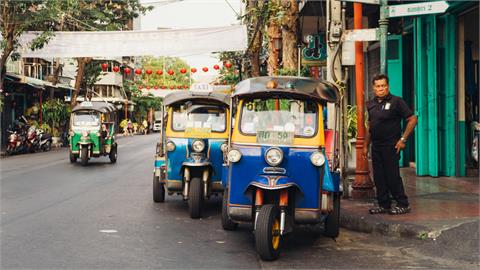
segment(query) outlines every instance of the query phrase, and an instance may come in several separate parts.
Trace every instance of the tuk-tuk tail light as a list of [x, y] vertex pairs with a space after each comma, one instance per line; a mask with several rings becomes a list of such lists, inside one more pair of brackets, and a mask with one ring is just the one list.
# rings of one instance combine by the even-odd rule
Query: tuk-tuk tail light
[[315, 152], [310, 155], [310, 159], [313, 165], [318, 166], [323, 166], [325, 162], [325, 158], [324, 154], [318, 151]]
[[175, 145], [172, 141], [168, 141], [166, 144], [166, 147], [167, 151], [171, 152], [174, 151], [176, 146]]
[[241, 159], [242, 155], [240, 151], [236, 149], [233, 149], [229, 151], [227, 156], [229, 161], [234, 163], [239, 161]]

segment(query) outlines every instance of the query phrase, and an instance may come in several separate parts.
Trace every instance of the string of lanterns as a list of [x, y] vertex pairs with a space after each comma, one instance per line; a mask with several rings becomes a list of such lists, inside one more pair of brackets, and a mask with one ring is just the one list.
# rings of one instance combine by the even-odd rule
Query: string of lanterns
[[[153, 74], [153, 70], [149, 69], [143, 70], [138, 68], [133, 70], [133, 71], [136, 75], [140, 75], [144, 73], [144, 74], [151, 75]], [[108, 63], [103, 63], [102, 62], [101, 67], [103, 71], [107, 71], [108, 67]], [[128, 74], [132, 73], [132, 69], [125, 67], [123, 70], [124, 73], [128, 75]], [[118, 66], [113, 66], [112, 69], [113, 72], [120, 72], [120, 67]], [[178, 71], [182, 74], [186, 74], [188, 69], [184, 68], [180, 68]], [[167, 72], [168, 75], [172, 76], [176, 73], [173, 69], [169, 69]], [[229, 70], [232, 66], [231, 62], [227, 62], [223, 65]], [[160, 70], [156, 70], [155, 74], [158, 75], [163, 75], [164, 71], [159, 69]], [[221, 68], [218, 64], [214, 64], [213, 69], [218, 70]], [[208, 67], [203, 67], [201, 71], [206, 72], [210, 71]], [[195, 73], [197, 72], [197, 68], [191, 68], [190, 71], [191, 73]]]
[[[159, 69], [155, 70], [149, 69], [142, 70], [144, 69], [137, 68], [133, 70], [128, 67], [123, 68], [123, 73], [127, 75], [131, 74], [132, 72], [136, 75], [140, 75], [144, 74], [149, 75], [155, 74], [160, 76], [164, 74], [164, 71], [164, 70]], [[188, 89], [191, 87], [188, 85], [175, 85], [177, 86], [172, 85], [168, 86], [164, 85], [159, 86], [155, 85], [156, 86], [146, 85], [147, 86], [141, 85], [137, 85], [137, 89], [140, 90], [144, 89], [149, 90], [156, 90], [160, 89], [164, 90], [168, 89], [172, 90], [177, 89], [179, 90], [184, 89]], [[165, 73], [171, 76], [175, 75], [175, 70], [169, 68]], [[112, 69], [113, 72], [117, 73], [121, 71], [120, 66], [113, 66]], [[225, 62], [223, 66], [229, 70], [233, 65], [229, 62]], [[108, 67], [108, 63], [102, 63], [101, 67], [103, 71], [107, 71]], [[187, 74], [187, 68], [181, 68], [177, 71], [182, 74]], [[191, 74], [198, 72], [197, 68], [193, 67], [189, 69]], [[220, 65], [216, 64], [212, 66], [214, 70], [220, 70]], [[205, 73], [209, 71], [209, 67], [203, 67], [201, 70]]]

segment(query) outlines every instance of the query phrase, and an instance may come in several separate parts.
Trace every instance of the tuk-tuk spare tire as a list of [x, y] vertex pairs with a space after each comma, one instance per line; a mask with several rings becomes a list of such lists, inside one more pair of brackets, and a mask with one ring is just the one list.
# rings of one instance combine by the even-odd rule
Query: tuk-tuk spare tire
[[203, 193], [202, 182], [200, 178], [196, 177], [195, 177], [191, 179], [188, 197], [188, 202], [189, 210], [191, 218], [200, 218], [201, 216], [202, 209], [203, 205]]

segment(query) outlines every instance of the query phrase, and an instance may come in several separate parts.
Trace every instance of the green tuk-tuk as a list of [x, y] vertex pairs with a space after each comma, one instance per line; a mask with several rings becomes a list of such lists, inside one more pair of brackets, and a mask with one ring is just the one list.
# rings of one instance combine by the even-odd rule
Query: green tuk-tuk
[[117, 159], [117, 144], [115, 140], [115, 136], [116, 108], [110, 103], [94, 101], [84, 101], [73, 108], [70, 120], [69, 143], [70, 147], [69, 156], [71, 163], [75, 163], [78, 157], [80, 159], [83, 166], [87, 166], [88, 160], [92, 157], [109, 156], [111, 163], [115, 163]]

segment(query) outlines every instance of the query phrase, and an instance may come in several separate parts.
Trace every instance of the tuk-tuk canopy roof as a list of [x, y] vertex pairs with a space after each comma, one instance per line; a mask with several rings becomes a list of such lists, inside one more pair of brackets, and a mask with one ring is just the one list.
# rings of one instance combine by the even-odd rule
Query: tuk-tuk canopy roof
[[97, 111], [101, 113], [107, 113], [116, 111], [116, 109], [114, 105], [110, 103], [97, 101], [83, 101], [83, 102], [75, 106], [72, 110], [72, 112], [75, 112], [85, 110], [92, 110]]
[[242, 81], [235, 86], [235, 90], [231, 97], [239, 97], [250, 96], [255, 97], [270, 96], [273, 94], [288, 94], [294, 97], [305, 98], [312, 98], [318, 101], [323, 101], [333, 103], [339, 102], [339, 92], [336, 86], [329, 82], [324, 80], [316, 80], [302, 77], [286, 76], [265, 76], [263, 77], [256, 77], [247, 79]]
[[215, 103], [220, 103], [228, 106], [230, 102], [230, 96], [227, 94], [218, 93], [210, 92], [200, 92], [186, 91], [184, 92], [180, 92], [172, 93], [166, 96], [163, 101], [163, 105], [168, 106], [177, 103], [191, 101], [212, 101]]

